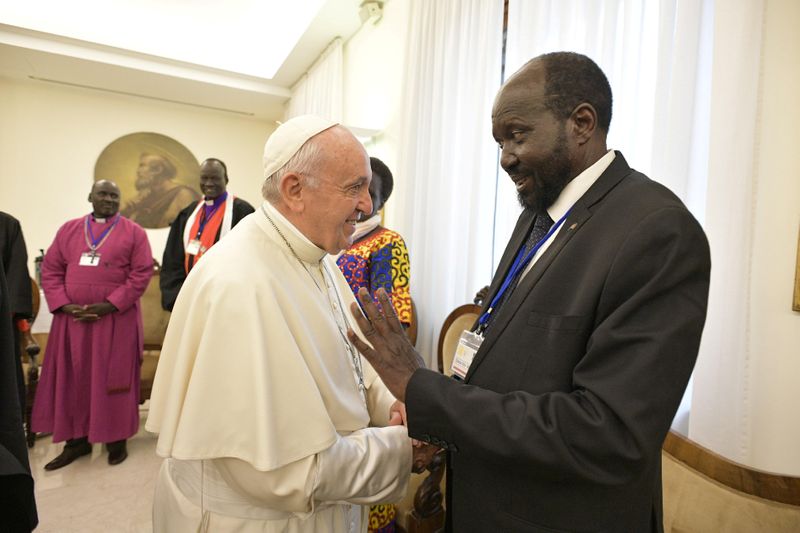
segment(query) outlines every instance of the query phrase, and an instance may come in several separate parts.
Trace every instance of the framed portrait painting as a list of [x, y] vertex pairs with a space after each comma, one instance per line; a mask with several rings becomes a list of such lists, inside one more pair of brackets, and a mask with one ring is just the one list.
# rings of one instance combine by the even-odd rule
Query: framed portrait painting
[[106, 179], [117, 183], [121, 191], [121, 214], [145, 228], [153, 229], [167, 227], [182, 209], [201, 198], [199, 187], [199, 163], [193, 154], [181, 143], [167, 136], [152, 132], [139, 132], [123, 136], [110, 143], [99, 156], [95, 166], [95, 181]]

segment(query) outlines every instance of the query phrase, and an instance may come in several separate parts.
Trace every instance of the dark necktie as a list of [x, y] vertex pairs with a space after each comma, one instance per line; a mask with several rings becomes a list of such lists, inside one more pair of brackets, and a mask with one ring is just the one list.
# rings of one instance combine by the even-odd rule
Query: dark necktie
[[[554, 223], [546, 211], [537, 215], [535, 222], [523, 246], [524, 250], [522, 257], [525, 257], [530, 251], [547, 233]], [[506, 303], [515, 289], [523, 273], [528, 267], [520, 269], [512, 280], [500, 301], [496, 306], [490, 317], [489, 325], [492, 323], [491, 319], [497, 314], [497, 310], [505, 303]]]

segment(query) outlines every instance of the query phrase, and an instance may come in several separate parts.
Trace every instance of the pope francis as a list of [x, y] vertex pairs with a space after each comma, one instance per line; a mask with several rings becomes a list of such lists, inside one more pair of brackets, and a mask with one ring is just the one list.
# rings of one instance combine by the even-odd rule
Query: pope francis
[[412, 444], [403, 425], [389, 425], [399, 421], [399, 406], [372, 369], [347, 339], [346, 330], [357, 327], [347, 312], [354, 297], [331, 255], [349, 247], [359, 215], [371, 212], [369, 159], [363, 147], [348, 130], [327, 120], [307, 115], [286, 121], [267, 140], [264, 152], [264, 203], [214, 246], [191, 272], [179, 294], [166, 335], [155, 381], [146, 429], [159, 434], [157, 453], [166, 458], [159, 473], [154, 500], [154, 531], [321, 532], [366, 532], [366, 504], [398, 500], [405, 491], [412, 466]]

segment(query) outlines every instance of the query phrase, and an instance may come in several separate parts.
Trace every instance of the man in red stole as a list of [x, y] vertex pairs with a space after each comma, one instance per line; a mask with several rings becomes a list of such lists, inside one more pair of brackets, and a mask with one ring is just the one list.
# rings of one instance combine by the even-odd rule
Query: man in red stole
[[225, 163], [218, 159], [209, 158], [202, 163], [200, 169], [200, 187], [205, 197], [200, 202], [191, 204], [181, 211], [170, 226], [170, 231], [164, 252], [159, 282], [162, 295], [162, 307], [168, 311], [172, 311], [179, 292], [189, 272], [202, 255], [224, 236], [242, 219], [254, 211], [253, 207], [246, 201], [228, 194], [226, 187], [229, 180]]
[[33, 410], [32, 429], [38, 432], [52, 432], [54, 442], [67, 441], [62, 453], [43, 468], [53, 470], [66, 466], [79, 457], [91, 453], [93, 442], [107, 443], [109, 464], [119, 464], [127, 457], [126, 440], [137, 432], [139, 425], [138, 413], [140, 369], [143, 346], [142, 320], [139, 300], [153, 274], [153, 260], [146, 234], [140, 226], [119, 214], [120, 194], [118, 186], [110, 181], [102, 180], [95, 183], [89, 196], [93, 213], [63, 224], [46, 254], [41, 268], [41, 283], [53, 320]]

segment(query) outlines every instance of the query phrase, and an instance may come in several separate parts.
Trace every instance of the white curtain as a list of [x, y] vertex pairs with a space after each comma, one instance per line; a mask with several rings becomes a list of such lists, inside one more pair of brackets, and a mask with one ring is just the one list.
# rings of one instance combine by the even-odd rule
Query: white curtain
[[326, 49], [315, 62], [306, 74], [292, 87], [290, 100], [286, 103], [285, 119], [305, 114], [315, 114], [340, 123], [343, 118], [343, 47], [341, 38], [336, 38]]
[[[708, 175], [705, 226], [712, 252], [712, 275], [708, 315], [700, 354], [694, 376], [695, 381], [688, 437], [725, 456], [741, 463], [751, 464], [753, 440], [759, 437], [752, 432], [751, 423], [763, 391], [753, 390], [751, 373], [758, 355], [750, 352], [750, 302], [752, 287], [750, 258], [753, 252], [753, 232], [756, 183], [755, 161], [756, 133], [764, 3], [760, 0], [744, 2], [720, 2], [714, 11], [713, 55], [710, 68], [711, 84], [708, 112], [711, 124], [707, 132], [709, 151], [706, 169]], [[790, 406], [786, 406], [787, 417], [797, 416]]]
[[431, 366], [435, 365], [438, 334], [445, 316], [455, 307], [471, 300], [475, 292], [491, 280], [492, 225], [497, 155], [496, 146], [491, 135], [490, 112], [493, 99], [500, 84], [503, 2], [479, 0], [410, 0], [410, 21], [403, 92], [401, 137], [396, 175], [402, 178], [403, 184], [392, 196], [394, 226], [407, 240], [411, 262], [411, 292], [418, 309], [419, 325], [417, 347]]

